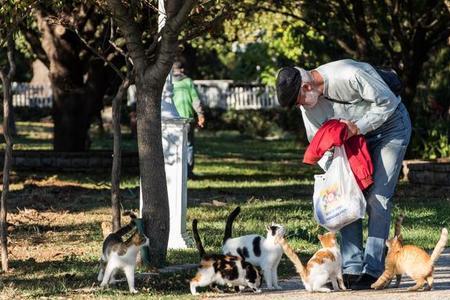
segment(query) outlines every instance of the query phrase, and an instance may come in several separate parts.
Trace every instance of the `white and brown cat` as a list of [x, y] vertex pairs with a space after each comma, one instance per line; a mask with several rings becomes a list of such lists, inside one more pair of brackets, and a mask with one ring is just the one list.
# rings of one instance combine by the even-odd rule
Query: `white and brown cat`
[[195, 218], [192, 223], [192, 228], [194, 237], [201, 259], [197, 272], [190, 282], [190, 290], [193, 295], [198, 295], [197, 287], [203, 287], [214, 284], [230, 286], [240, 289], [247, 286], [255, 292], [261, 292], [259, 287], [261, 283], [261, 277], [257, 269], [250, 263], [238, 256], [215, 254], [206, 254], [199, 236], [197, 226], [198, 221]]
[[268, 289], [282, 289], [278, 284], [278, 275], [277, 271], [283, 252], [282, 248], [274, 241], [278, 237], [283, 237], [285, 233], [285, 228], [281, 225], [272, 223], [270, 226], [266, 226], [267, 233], [265, 237], [255, 234], [232, 238], [232, 224], [234, 220], [240, 212], [240, 207], [237, 207], [229, 216], [227, 220], [223, 242], [222, 251], [225, 254], [239, 256], [256, 266], [258, 266], [262, 269], [264, 278]]
[[132, 219], [130, 223], [113, 233], [109, 234], [103, 243], [100, 270], [97, 279], [101, 282], [100, 286], [104, 287], [109, 284], [115, 283], [115, 275], [119, 269], [123, 271], [126, 277], [130, 293], [137, 293], [134, 283], [135, 276], [136, 260], [141, 246], [148, 246], [148, 238], [141, 234], [136, 230], [125, 242], [121, 238], [136, 227], [134, 222], [135, 216], [132, 214], [130, 215]]
[[331, 280], [333, 290], [337, 291], [341, 289], [346, 291], [342, 276], [342, 267], [341, 256], [338, 243], [337, 243], [335, 233], [330, 232], [323, 235], [318, 236], [322, 246], [311, 258], [305, 267], [295, 252], [284, 238], [277, 238], [277, 242], [282, 246], [284, 252], [293, 263], [297, 272], [301, 278], [306, 290], [310, 292], [330, 292], [331, 290], [324, 285]]
[[400, 226], [404, 216], [400, 216], [396, 223], [395, 236], [386, 242], [388, 249], [387, 255], [385, 261], [385, 271], [371, 287], [375, 289], [382, 289], [388, 286], [395, 275], [397, 278], [396, 287], [398, 287], [400, 283], [402, 274], [406, 274], [414, 280], [417, 284], [407, 289], [411, 291], [416, 291], [423, 288], [427, 282], [426, 290], [431, 290], [433, 285], [433, 278], [434, 264], [446, 246], [448, 238], [448, 232], [446, 228], [442, 229], [440, 238], [431, 255], [429, 255], [422, 249], [413, 245], [403, 245], [402, 236], [400, 232]]

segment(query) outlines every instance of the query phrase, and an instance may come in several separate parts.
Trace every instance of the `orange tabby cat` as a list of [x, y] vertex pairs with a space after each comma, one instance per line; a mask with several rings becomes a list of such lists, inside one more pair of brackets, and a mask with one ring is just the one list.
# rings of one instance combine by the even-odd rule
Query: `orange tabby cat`
[[[435, 262], [446, 246], [448, 238], [448, 232], [446, 228], [443, 228], [439, 240], [430, 256], [421, 248], [411, 245], [403, 245], [401, 234], [385, 242], [388, 248], [388, 251], [385, 262], [385, 271], [371, 287], [375, 289], [382, 289], [386, 287], [392, 279], [394, 275], [399, 275], [406, 274], [413, 279], [417, 283], [412, 287], [407, 289], [411, 291], [415, 291], [424, 287], [425, 283], [429, 284], [425, 290], [432, 290], [434, 265]], [[399, 285], [399, 277], [397, 277], [398, 283]]]
[[[394, 236], [400, 236], [401, 232], [402, 223], [404, 218], [404, 214], [402, 212], [397, 218], [395, 225], [395, 226]], [[396, 274], [396, 283], [393, 287], [398, 288], [400, 285], [402, 277], [402, 274]], [[387, 283], [386, 282], [385, 287], [389, 286], [392, 280], [392, 279]]]
[[334, 290], [346, 290], [342, 276], [342, 267], [340, 250], [336, 240], [335, 233], [330, 232], [323, 235], [318, 236], [319, 239], [323, 248], [318, 250], [308, 262], [306, 266], [304, 266], [297, 255], [284, 238], [280, 237], [276, 240], [282, 247], [284, 252], [293, 263], [305, 286], [305, 289], [311, 292], [330, 292], [330, 289], [324, 286], [330, 280]]

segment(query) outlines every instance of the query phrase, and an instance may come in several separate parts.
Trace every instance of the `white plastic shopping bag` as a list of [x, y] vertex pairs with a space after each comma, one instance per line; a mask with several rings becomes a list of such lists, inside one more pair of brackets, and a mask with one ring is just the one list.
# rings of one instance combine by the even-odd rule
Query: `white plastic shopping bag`
[[334, 147], [334, 153], [332, 162], [325, 174], [315, 175], [314, 193], [313, 198], [314, 212], [314, 216], [317, 222], [322, 226], [331, 231], [336, 231], [349, 224], [359, 219], [364, 217], [366, 209], [366, 202], [363, 194], [357, 183], [348, 161], [345, 151], [344, 146]]

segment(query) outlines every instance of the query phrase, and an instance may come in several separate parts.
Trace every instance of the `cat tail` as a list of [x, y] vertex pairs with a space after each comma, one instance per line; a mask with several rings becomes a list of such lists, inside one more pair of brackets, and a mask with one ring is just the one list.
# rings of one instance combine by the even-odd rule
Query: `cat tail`
[[400, 236], [401, 232], [402, 222], [403, 224], [404, 215], [402, 212], [397, 218], [395, 225], [395, 231], [394, 236]]
[[305, 266], [303, 264], [296, 253], [288, 243], [283, 237], [281, 237], [277, 239], [277, 241], [283, 249], [284, 252], [294, 265], [296, 269], [297, 272], [300, 276], [304, 282], [307, 278], [307, 274]]
[[129, 211], [124, 211], [123, 214], [123, 216], [129, 216], [131, 220], [132, 223], [134, 223], [134, 222], [137, 217], [135, 213], [131, 211], [127, 210]]
[[223, 244], [225, 244], [227, 240], [231, 238], [232, 236], [232, 225], [235, 219], [240, 212], [240, 207], [238, 206], [231, 212], [227, 219], [224, 236], [223, 240]]
[[135, 226], [135, 222], [136, 216], [133, 212], [129, 211], [127, 211], [122, 214], [125, 216], [130, 216], [131, 220], [129, 224], [117, 230], [115, 233], [121, 237], [123, 236], [132, 230]]
[[197, 226], [198, 220], [196, 219], [195, 218], [192, 222], [192, 228], [194, 239], [196, 243], [196, 246], [199, 252], [200, 258], [203, 258], [206, 254], [205, 250], [204, 249], [199, 235]]
[[442, 252], [445, 248], [447, 243], [448, 237], [448, 232], [446, 228], [443, 228], [441, 234], [440, 238], [433, 251], [431, 255], [431, 262], [434, 266], [434, 263], [438, 258]]

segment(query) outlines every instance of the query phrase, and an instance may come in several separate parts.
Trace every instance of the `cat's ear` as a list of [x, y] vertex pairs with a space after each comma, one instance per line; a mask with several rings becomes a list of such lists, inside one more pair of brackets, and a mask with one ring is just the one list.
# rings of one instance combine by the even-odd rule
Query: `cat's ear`
[[271, 229], [269, 225], [266, 225], [266, 231], [269, 231], [267, 232], [271, 231]]
[[397, 240], [401, 242], [403, 241], [403, 237], [401, 233], [397, 236]]
[[318, 238], [321, 242], [322, 241], [323, 235], [319, 234], [318, 233]]

